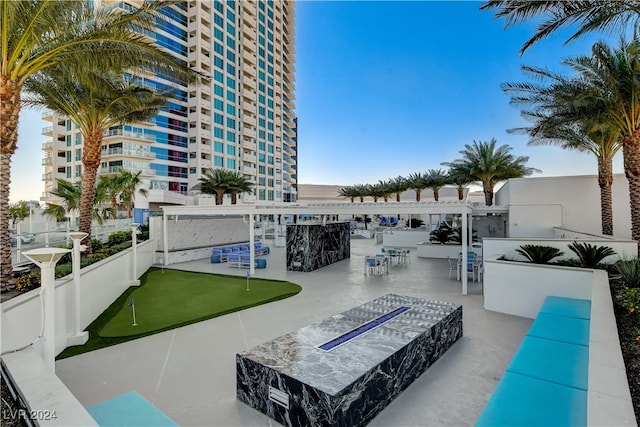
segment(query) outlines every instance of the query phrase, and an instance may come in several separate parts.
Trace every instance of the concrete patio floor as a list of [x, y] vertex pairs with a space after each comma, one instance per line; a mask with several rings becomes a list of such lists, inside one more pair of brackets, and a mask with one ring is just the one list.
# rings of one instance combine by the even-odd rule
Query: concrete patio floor
[[[272, 248], [266, 270], [256, 270], [256, 276], [287, 280], [302, 286], [303, 290], [294, 297], [55, 362], [56, 373], [86, 408], [124, 393], [135, 390], [182, 426], [272, 426], [278, 423], [236, 400], [235, 354], [249, 348], [389, 293], [394, 293], [430, 299], [447, 301], [463, 305], [464, 337], [372, 421], [370, 426], [461, 426], [474, 425], [532, 321], [527, 319], [484, 310], [480, 284], [469, 281], [469, 295], [461, 296], [461, 282], [448, 278], [449, 268], [447, 260], [417, 258], [413, 252], [410, 265], [391, 267], [388, 276], [364, 276], [364, 256], [379, 253], [381, 245], [376, 245], [373, 239], [351, 239], [351, 258], [313, 272], [290, 272], [286, 270], [284, 248]], [[246, 271], [202, 260], [172, 265], [171, 268], [216, 273], [246, 275]]]

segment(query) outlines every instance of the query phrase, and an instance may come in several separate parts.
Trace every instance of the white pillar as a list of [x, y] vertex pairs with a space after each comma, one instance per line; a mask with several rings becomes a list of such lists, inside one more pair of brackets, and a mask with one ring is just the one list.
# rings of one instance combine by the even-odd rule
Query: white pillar
[[250, 254], [250, 275], [254, 276], [255, 270], [255, 247], [254, 243], [255, 239], [255, 231], [254, 229], [255, 219], [253, 214], [249, 214], [249, 228], [250, 228], [249, 232]]
[[167, 267], [168, 263], [168, 255], [169, 257], [168, 250], [168, 216], [165, 211], [163, 215], [163, 266]]
[[41, 349], [43, 358], [46, 364], [50, 366], [51, 370], [55, 373], [55, 357], [56, 353], [55, 344], [55, 307], [56, 303], [55, 294], [55, 265], [64, 254], [71, 252], [69, 249], [57, 248], [41, 248], [25, 252], [24, 255], [38, 266], [41, 270], [41, 289], [44, 307], [43, 332]]
[[48, 219], [45, 223], [45, 246], [48, 247], [49, 245], [49, 223]]
[[21, 248], [22, 244], [21, 231], [21, 226], [19, 222], [16, 227], [16, 263], [20, 263], [21, 261]]
[[68, 235], [73, 241], [72, 265], [73, 273], [73, 333], [68, 339], [67, 344], [68, 346], [85, 344], [88, 340], [88, 332], [82, 330], [80, 318], [81, 297], [80, 286], [80, 273], [81, 265], [80, 252], [85, 250], [87, 248], [79, 243], [89, 234], [81, 232], [73, 232]]
[[130, 224], [132, 235], [132, 279], [129, 286], [139, 286], [140, 282], [137, 277], [137, 230], [140, 225], [139, 223], [132, 223]]
[[461, 246], [462, 254], [461, 272], [462, 286], [462, 294], [467, 295], [468, 276], [467, 272], [468, 256], [467, 254], [468, 250], [467, 238], [466, 238], [468, 231], [468, 226], [467, 222], [468, 218], [466, 210], [462, 214], [462, 228], [461, 232], [462, 248]]

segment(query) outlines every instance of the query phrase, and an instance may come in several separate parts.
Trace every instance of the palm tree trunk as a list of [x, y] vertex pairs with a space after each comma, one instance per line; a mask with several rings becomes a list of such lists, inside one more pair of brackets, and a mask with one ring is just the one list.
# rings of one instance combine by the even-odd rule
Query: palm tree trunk
[[439, 200], [439, 191], [438, 189], [434, 189], [434, 198], [437, 203]]
[[91, 227], [94, 204], [96, 179], [97, 179], [97, 171], [100, 164], [103, 133], [101, 128], [94, 128], [89, 131], [88, 135], [84, 135], [84, 145], [82, 162], [83, 164], [82, 191], [79, 214], [80, 218], [79, 231], [89, 234], [81, 242], [87, 246], [87, 254], [92, 254], [91, 241]]
[[416, 193], [416, 201], [419, 202], [421, 201], [421, 193], [422, 189], [417, 189], [417, 188], [415, 189]]
[[608, 158], [598, 157], [598, 183], [600, 188], [602, 233], [605, 235], [613, 235], [613, 221], [612, 198], [613, 169], [612, 164], [612, 159]]
[[640, 128], [630, 136], [626, 136], [623, 140], [623, 160], [625, 175], [628, 181], [630, 196], [631, 226], [631, 231], [632, 239], [636, 240], [640, 250]]
[[218, 191], [219, 192], [216, 192], [215, 200], [215, 204], [218, 205], [222, 205], [223, 203], [223, 193]]
[[234, 205], [237, 203], [237, 194], [236, 192], [232, 192], [231, 195], [231, 204]]
[[399, 192], [397, 193], [396, 194], [396, 202], [400, 202], [401, 201], [401, 197]]
[[486, 206], [492, 206], [493, 204], [493, 197], [494, 193], [493, 191], [493, 187], [490, 183], [484, 182], [483, 183], [483, 189], [485, 197], [485, 202]]
[[16, 149], [18, 134], [18, 124], [20, 109], [20, 86], [17, 80], [12, 79], [3, 74], [0, 78], [0, 97], [2, 101], [0, 111], [0, 266], [1, 288], [14, 284], [9, 233], [9, 200], [11, 176], [11, 159]]
[[464, 198], [464, 187], [458, 187], [457, 192], [458, 190], [458, 197], [459, 201], [462, 201]]

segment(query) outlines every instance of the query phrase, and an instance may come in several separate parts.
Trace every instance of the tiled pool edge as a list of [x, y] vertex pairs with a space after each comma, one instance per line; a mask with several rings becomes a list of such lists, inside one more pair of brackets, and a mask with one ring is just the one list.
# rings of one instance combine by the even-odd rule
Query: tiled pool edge
[[603, 270], [594, 271], [592, 287], [590, 334], [589, 343], [589, 376], [587, 402], [587, 425], [591, 426], [600, 425], [637, 426], [624, 361], [622, 355], [607, 273]]

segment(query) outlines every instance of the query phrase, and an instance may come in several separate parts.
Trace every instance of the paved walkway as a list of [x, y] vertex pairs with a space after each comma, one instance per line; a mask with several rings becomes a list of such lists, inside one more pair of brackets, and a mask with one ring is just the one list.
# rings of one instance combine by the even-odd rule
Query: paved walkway
[[[448, 261], [412, 257], [410, 265], [391, 267], [388, 276], [365, 276], [363, 257], [381, 252], [372, 239], [352, 239], [351, 259], [308, 273], [286, 271], [284, 250], [276, 247], [267, 258], [269, 265], [265, 270], [256, 270], [256, 276], [288, 280], [302, 286], [303, 290], [292, 298], [257, 307], [56, 362], [57, 374], [86, 408], [118, 395], [135, 390], [182, 426], [270, 426], [279, 424], [235, 399], [235, 354], [259, 344], [346, 310], [388, 293], [395, 293], [463, 304], [464, 337], [372, 421], [371, 426], [459, 426], [474, 425], [511, 358], [531, 324], [531, 320], [484, 310], [480, 285], [469, 281], [469, 295], [461, 296], [461, 282], [448, 278]], [[211, 264], [206, 260], [178, 264], [170, 267], [187, 270], [245, 275], [247, 271]]]

